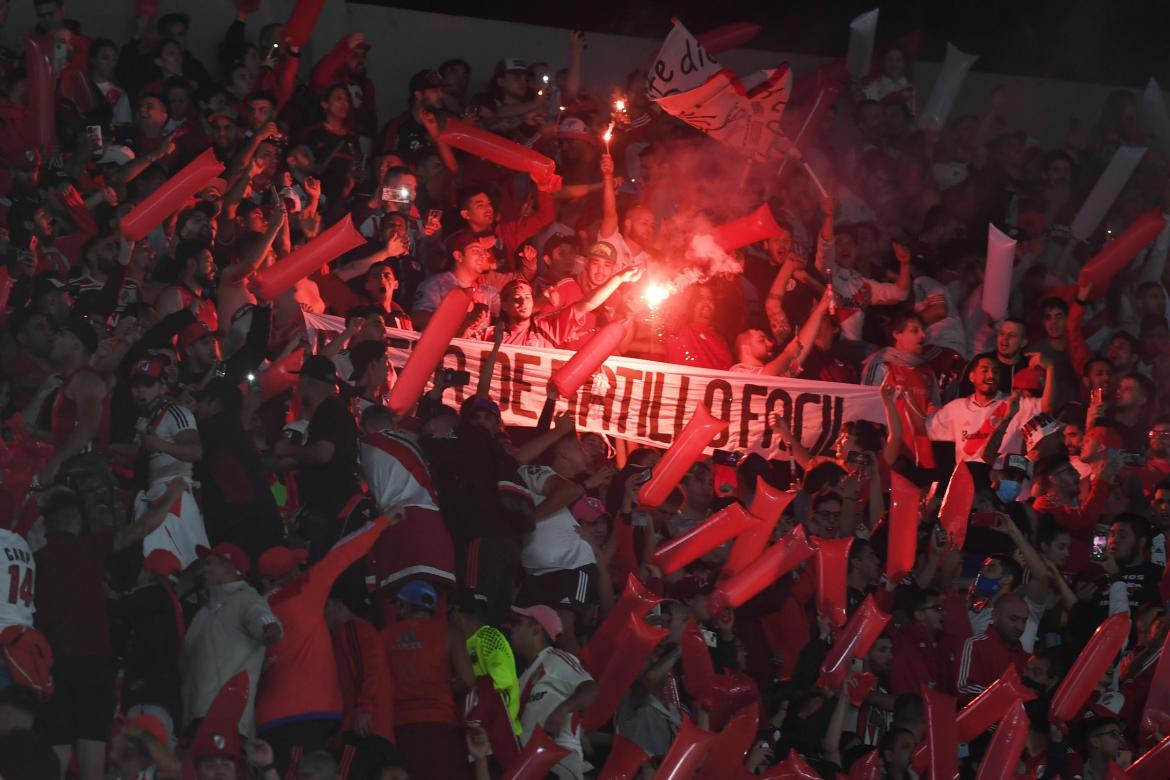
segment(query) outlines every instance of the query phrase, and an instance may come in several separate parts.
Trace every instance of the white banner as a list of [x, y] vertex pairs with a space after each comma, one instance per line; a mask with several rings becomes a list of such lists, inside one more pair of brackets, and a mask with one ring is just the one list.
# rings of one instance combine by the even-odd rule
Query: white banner
[[780, 120], [791, 93], [792, 73], [785, 62], [776, 68], [757, 72], [741, 80], [731, 71], [720, 67], [682, 25], [676, 22], [647, 77], [647, 93], [663, 110], [730, 147], [759, 158], [766, 158], [773, 147], [783, 150], [786, 142], [780, 128]]
[[1082, 242], [1087, 241], [1095, 232], [1146, 152], [1146, 147], [1121, 146], [1116, 151], [1073, 220], [1070, 229], [1072, 236]]
[[[707, 405], [714, 416], [731, 422], [728, 430], [712, 443], [710, 448], [755, 451], [767, 457], [776, 456], [778, 441], [765, 423], [769, 412], [781, 412], [803, 444], [816, 454], [831, 452], [845, 420], [862, 419], [885, 422], [878, 387], [789, 379], [711, 370], [638, 359], [611, 357], [575, 397], [558, 399], [557, 412], [568, 411], [574, 415], [578, 430], [601, 433], [646, 446], [668, 447], [701, 402]], [[505, 425], [535, 427], [544, 405], [550, 376], [573, 355], [569, 351], [505, 345], [501, 348], [491, 385], [491, 399], [499, 404]], [[454, 338], [446, 350], [443, 366], [471, 372], [470, 386], [448, 389], [443, 400], [456, 406], [474, 392], [481, 363], [490, 355], [492, 343]], [[391, 362], [400, 370], [409, 355], [409, 347], [419, 336], [418, 332], [386, 329], [391, 342]], [[340, 317], [305, 314], [306, 325], [318, 331], [340, 332], [345, 324]]]

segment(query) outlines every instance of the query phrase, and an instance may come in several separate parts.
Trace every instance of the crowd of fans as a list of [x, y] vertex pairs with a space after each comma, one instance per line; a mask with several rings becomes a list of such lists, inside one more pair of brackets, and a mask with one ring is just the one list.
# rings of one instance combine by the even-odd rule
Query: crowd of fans
[[[33, 84], [20, 53], [0, 49], [0, 195], [6, 302], [0, 315], [0, 418], [4, 421], [0, 540], [0, 778], [165, 779], [187, 772], [200, 780], [294, 777], [304, 780], [497, 777], [541, 729], [568, 753], [552, 770], [557, 778], [595, 777], [622, 736], [645, 752], [648, 778], [688, 721], [718, 732], [740, 706], [758, 713], [758, 733], [735, 762], [701, 768], [703, 778], [761, 774], [795, 754], [824, 777], [844, 776], [867, 760], [883, 778], [915, 778], [911, 754], [925, 738], [924, 686], [967, 703], [1012, 668], [1033, 694], [1018, 776], [1101, 780], [1163, 739], [1141, 721], [1170, 624], [1162, 576], [1170, 518], [1170, 370], [1165, 232], [1102, 290], [1077, 283], [1078, 270], [1095, 249], [1149, 208], [1170, 209], [1170, 162], [1149, 151], [1089, 244], [1070, 239], [1071, 219], [1117, 148], [1143, 142], [1130, 92], [1114, 92], [1093, 125], [1073, 121], [1061, 148], [1046, 149], [1011, 126], [1012, 94], [1000, 88], [982, 115], [956, 116], [938, 133], [916, 127], [917, 96], [907, 52], [893, 47], [800, 145], [827, 198], [798, 164], [751, 163], [659, 110], [645, 95], [643, 71], [605, 93], [580, 82], [586, 36], [570, 34], [563, 64], [505, 57], [487, 74], [457, 58], [426, 64], [405, 84], [386, 84], [366, 69], [373, 38], [356, 31], [311, 63], [273, 24], [247, 36], [248, 2], [226, 26], [216, 62], [200, 62], [185, 44], [190, 26], [220, 23], [173, 13], [140, 18], [126, 41], [86, 37], [84, 3], [25, 0], [36, 7], [37, 28], [3, 32], [40, 37], [54, 53], [55, 143], [43, 149], [32, 135]], [[397, 376], [388, 329], [423, 330], [446, 294], [458, 286], [476, 301], [459, 335], [493, 344], [574, 349], [609, 322], [632, 323], [618, 353], [702, 368], [879, 386], [887, 423], [847, 420], [838, 440], [813, 453], [773, 414], [774, 449], [697, 460], [662, 506], [640, 506], [637, 495], [662, 452], [578, 431], [548, 403], [536, 428], [505, 427], [486, 376], [442, 370], [408, 415], [385, 406]], [[823, 687], [817, 670], [842, 629], [817, 610], [817, 563], [806, 562], [734, 610], [712, 601], [729, 545], [665, 575], [652, 552], [736, 501], [750, 506], [760, 480], [795, 493], [772, 535], [853, 540], [846, 559], [847, 612], [871, 599], [894, 617], [840, 686]], [[632, 578], [664, 601], [637, 617], [666, 633], [600, 726], [584, 729], [584, 715], [605, 693], [590, 642]], [[1121, 611], [1133, 619], [1124, 650], [1071, 724], [1049, 722], [1050, 699], [1097, 626]], [[269, 303], [252, 294], [253, 276], [348, 215], [366, 241]], [[226, 170], [140, 242], [124, 238], [119, 221], [208, 146]], [[535, 180], [448, 147], [440, 128], [454, 116], [555, 158], [561, 183]], [[687, 268], [696, 235], [767, 203], [785, 232], [734, 254], [739, 274]], [[895, 473], [924, 489], [915, 564], [904, 579], [885, 578], [890, 482]], [[991, 322], [980, 306], [988, 222], [1017, 238], [1009, 317]], [[949, 476], [964, 462], [976, 489], [963, 544], [935, 522]], [[271, 361], [307, 348], [295, 389], [265, 399], [255, 378]], [[962, 776], [974, 777], [992, 732], [959, 745]], [[408, 95], [407, 112], [380, 118], [375, 89]], [[343, 316], [340, 334], [306, 328], [305, 313]], [[643, 294], [653, 280], [677, 292], [660, 305]], [[466, 384], [469, 399], [455, 409], [449, 390]]]

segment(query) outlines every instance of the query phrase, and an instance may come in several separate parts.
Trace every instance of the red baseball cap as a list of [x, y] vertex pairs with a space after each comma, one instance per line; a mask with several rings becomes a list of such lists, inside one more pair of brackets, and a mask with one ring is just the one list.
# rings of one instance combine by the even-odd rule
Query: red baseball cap
[[185, 351], [189, 350], [192, 346], [203, 338], [212, 336], [211, 332], [206, 324], [202, 322], [196, 322], [185, 327], [179, 334], [179, 346], [180, 350]]
[[251, 565], [250, 560], [245, 552], [238, 546], [229, 542], [222, 542], [209, 549], [201, 545], [196, 545], [196, 554], [198, 558], [204, 559], [210, 556], [215, 556], [223, 558], [229, 561], [241, 576], [246, 575], [250, 569]]
[[584, 524], [590, 524], [594, 523], [607, 514], [604, 504], [597, 498], [590, 496], [583, 496], [574, 503], [570, 508], [570, 512], [577, 521]]
[[171, 737], [162, 721], [154, 715], [148, 714], [142, 714], [126, 721], [125, 726], [132, 726], [137, 727], [157, 740], [164, 745], [170, 745]]
[[183, 569], [180, 560], [171, 552], [162, 548], [151, 551], [144, 559], [143, 568], [163, 577], [170, 577]]
[[136, 362], [131, 369], [130, 374], [130, 380], [133, 382], [138, 379], [146, 379], [154, 381], [161, 381], [164, 367], [161, 361], [155, 358], [146, 358]]
[[269, 549], [262, 553], [258, 561], [258, 570], [261, 575], [270, 579], [279, 579], [290, 573], [299, 565], [304, 565], [308, 560], [308, 551], [304, 549], [293, 549], [283, 546], [277, 546]]

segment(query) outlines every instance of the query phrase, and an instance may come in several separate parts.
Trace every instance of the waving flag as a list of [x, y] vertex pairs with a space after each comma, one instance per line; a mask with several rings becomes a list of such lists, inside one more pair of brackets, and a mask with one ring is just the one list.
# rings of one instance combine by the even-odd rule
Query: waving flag
[[676, 21], [647, 76], [647, 94], [665, 111], [725, 144], [758, 158], [767, 158], [783, 151], [789, 143], [780, 129], [780, 120], [791, 93], [792, 75], [787, 63], [781, 63], [777, 68], [760, 71], [741, 79], [731, 71], [720, 66], [682, 24]]

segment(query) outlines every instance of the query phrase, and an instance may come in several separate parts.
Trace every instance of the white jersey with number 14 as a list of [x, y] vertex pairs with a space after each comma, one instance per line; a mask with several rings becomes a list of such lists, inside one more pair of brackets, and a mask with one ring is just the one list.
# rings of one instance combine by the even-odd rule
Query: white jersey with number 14
[[15, 625], [32, 627], [34, 614], [35, 560], [25, 539], [11, 531], [0, 529], [0, 630]]

